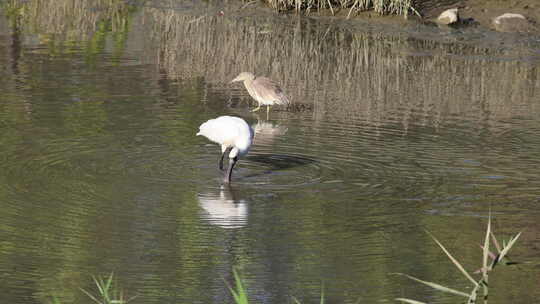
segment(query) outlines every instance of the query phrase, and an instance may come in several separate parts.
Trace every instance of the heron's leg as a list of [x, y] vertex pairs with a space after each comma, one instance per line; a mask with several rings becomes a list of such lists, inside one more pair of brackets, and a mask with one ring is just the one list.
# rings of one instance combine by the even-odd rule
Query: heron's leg
[[238, 157], [234, 157], [234, 158], [229, 159], [229, 165], [226, 173], [224, 177], [224, 183], [230, 183], [231, 181], [231, 177], [233, 168], [235, 165], [238, 159]]
[[258, 107], [251, 111], [251, 112], [255, 112], [259, 110], [260, 109], [260, 105], [259, 103]]
[[221, 171], [224, 171], [223, 166], [223, 161], [226, 154], [227, 156], [230, 152], [232, 148], [230, 147], [228, 147], [222, 154], [219, 161], [218, 166]]

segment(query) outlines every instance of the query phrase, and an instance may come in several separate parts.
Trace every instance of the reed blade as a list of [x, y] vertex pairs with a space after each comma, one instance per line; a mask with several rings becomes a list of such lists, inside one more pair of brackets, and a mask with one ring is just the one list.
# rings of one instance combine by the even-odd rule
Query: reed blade
[[470, 295], [464, 292], [459, 291], [439, 284], [433, 282], [425, 281], [409, 275], [401, 273], [395, 273], [395, 274], [404, 276], [410, 279], [426, 285], [440, 291], [457, 295], [468, 298]]
[[445, 253], [459, 270], [464, 274], [464, 276], [476, 286], [479, 284], [472, 278], [472, 277], [463, 267], [448, 251], [431, 233], [427, 232]]
[[414, 300], [405, 298], [395, 298], [395, 300], [400, 301], [405, 303], [414, 304], [427, 304], [427, 303]]
[[504, 246], [497, 258], [493, 261], [491, 268], [493, 269], [499, 262], [500, 261], [505, 258], [506, 255], [511, 248], [515, 243], [521, 234], [521, 232], [519, 232], [515, 237], [511, 238], [508, 244], [504, 245]]
[[467, 304], [475, 304], [476, 302], [478, 291], [480, 284], [477, 284], [473, 289], [470, 294], [468, 299]]
[[491, 215], [490, 213], [488, 220], [488, 222], [486, 230], [486, 234], [483, 247], [482, 272], [483, 277], [487, 282], [488, 262], [488, 258], [490, 253], [489, 248], [489, 243], [491, 232]]

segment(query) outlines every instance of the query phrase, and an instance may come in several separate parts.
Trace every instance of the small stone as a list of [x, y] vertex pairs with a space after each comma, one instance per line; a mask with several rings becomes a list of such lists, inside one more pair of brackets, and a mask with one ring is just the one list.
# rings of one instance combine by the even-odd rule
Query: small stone
[[437, 23], [445, 25], [449, 25], [454, 23], [458, 21], [459, 19], [458, 11], [457, 7], [452, 9], [448, 9], [441, 13], [437, 19]]
[[531, 30], [531, 24], [523, 15], [519, 14], [510, 13], [506, 13], [493, 19], [493, 24], [496, 30], [500, 32], [526, 32]]

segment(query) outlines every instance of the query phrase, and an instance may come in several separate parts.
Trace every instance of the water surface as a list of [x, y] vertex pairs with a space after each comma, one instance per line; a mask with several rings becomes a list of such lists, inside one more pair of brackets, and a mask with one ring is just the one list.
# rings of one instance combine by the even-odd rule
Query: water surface
[[[471, 272], [480, 267], [481, 244], [489, 210], [493, 213], [495, 234], [502, 240], [523, 231], [511, 258], [529, 264], [495, 269], [491, 299], [495, 303], [531, 303], [538, 298], [537, 244], [540, 152], [540, 51], [533, 37], [511, 37], [502, 34], [423, 27], [409, 23], [362, 26], [362, 21], [327, 21], [305, 17], [277, 16], [263, 10], [163, 1], [153, 6], [105, 6], [104, 2], [77, 1], [70, 7], [50, 5], [40, 9], [29, 0], [26, 15], [0, 18], [0, 226], [0, 298], [7, 303], [49, 303], [54, 296], [64, 303], [93, 303], [79, 288], [95, 291], [91, 277], [114, 273], [118, 284], [135, 303], [210, 303], [233, 302], [224, 280], [231, 282], [233, 266], [242, 273], [254, 303], [289, 303], [294, 296], [303, 303], [317, 303], [322, 289], [329, 303], [391, 303], [395, 297], [410, 297], [430, 303], [454, 303], [462, 299], [440, 294], [391, 273], [403, 272], [468, 292], [467, 282], [427, 235], [426, 230], [437, 236]], [[222, 115], [237, 115], [247, 120], [257, 133], [251, 151], [236, 166], [231, 186], [223, 185], [217, 165], [219, 147], [195, 135], [201, 122]], [[278, 79], [293, 101], [292, 109], [276, 108], [268, 115], [249, 112], [255, 105], [241, 85], [227, 84], [239, 71], [252, 71]], [[485, 43], [473, 42], [482, 33]]]

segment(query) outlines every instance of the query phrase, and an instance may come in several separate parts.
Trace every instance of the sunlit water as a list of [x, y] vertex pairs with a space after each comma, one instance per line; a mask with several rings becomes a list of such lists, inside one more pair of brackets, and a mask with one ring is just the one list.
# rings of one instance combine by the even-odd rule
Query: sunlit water
[[[285, 84], [297, 105], [291, 110], [277, 107], [268, 115], [249, 112], [254, 107], [242, 86], [226, 84], [240, 70], [251, 70], [266, 58], [232, 57], [226, 51], [242, 45], [244, 37], [233, 34], [252, 25], [252, 19], [211, 20], [207, 31], [229, 31], [223, 52], [207, 54], [198, 38], [213, 44], [212, 34], [183, 41], [184, 49], [171, 46], [166, 38], [153, 48], [144, 40], [164, 33], [148, 29], [159, 22], [148, 17], [160, 14], [192, 19], [175, 25], [188, 32], [198, 18], [173, 10], [136, 7], [125, 41], [109, 33], [102, 39], [66, 42], [28, 32], [14, 33], [4, 17], [0, 24], [0, 234], [0, 303], [49, 303], [55, 296], [63, 303], [93, 303], [79, 288], [96, 293], [91, 277], [114, 273], [119, 287], [136, 303], [216, 303], [233, 302], [224, 279], [231, 284], [233, 266], [244, 276], [253, 303], [289, 303], [294, 296], [302, 303], [318, 303], [322, 289], [328, 303], [387, 303], [398, 297], [409, 297], [431, 303], [453, 303], [463, 300], [441, 294], [391, 273], [407, 273], [469, 292], [468, 282], [451, 264], [425, 231], [433, 232], [472, 273], [480, 267], [482, 238], [490, 209], [495, 219], [494, 230], [499, 239], [524, 231], [511, 257], [525, 265], [497, 269], [490, 298], [497, 303], [533, 303], [538, 297], [538, 232], [540, 192], [540, 97], [538, 48], [479, 49], [419, 40], [404, 45], [393, 36], [362, 34], [365, 66], [341, 54], [355, 54], [359, 43], [349, 45], [333, 56], [303, 49], [313, 66], [283, 64], [260, 67]], [[218, 167], [219, 147], [195, 135], [201, 122], [222, 115], [237, 115], [249, 121], [256, 133], [252, 151], [238, 162], [231, 186], [223, 185]], [[309, 21], [286, 21], [309, 29], [295, 40], [299, 49], [325, 35], [350, 42], [346, 31], [315, 26]], [[269, 51], [284, 51], [270, 36], [259, 41]], [[213, 27], [211, 22], [230, 23], [231, 28]], [[199, 58], [191, 56], [196, 44], [202, 50]], [[246, 60], [228, 71], [233, 60]], [[279, 25], [260, 25], [280, 32]], [[206, 65], [213, 60], [223, 62], [223, 66]], [[206, 8], [206, 17], [220, 8]], [[295, 71], [307, 77], [289, 77]], [[349, 62], [339, 71], [338, 62]], [[357, 69], [347, 68], [354, 61]]]

